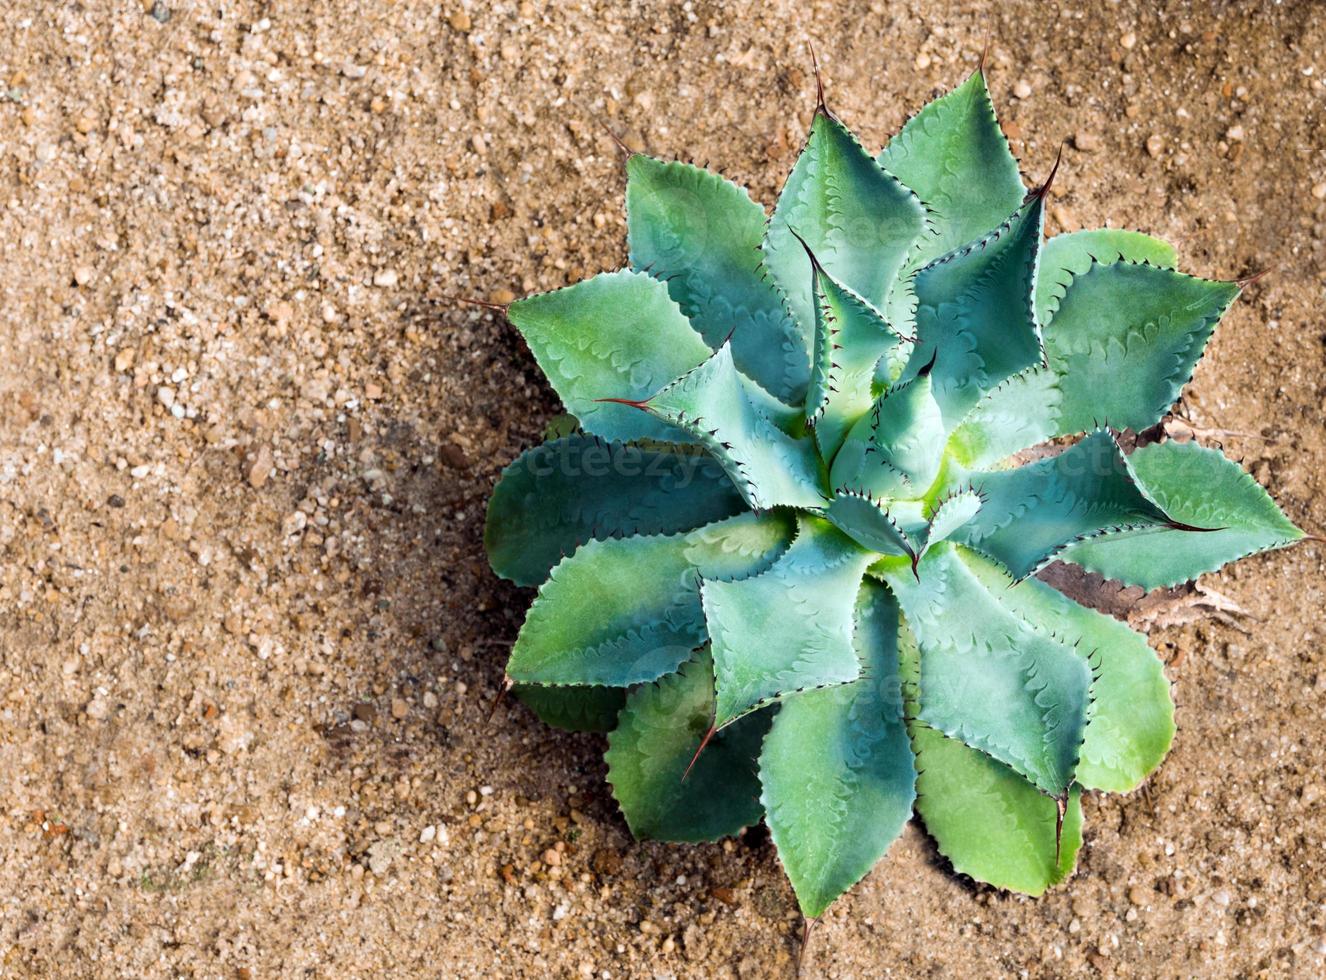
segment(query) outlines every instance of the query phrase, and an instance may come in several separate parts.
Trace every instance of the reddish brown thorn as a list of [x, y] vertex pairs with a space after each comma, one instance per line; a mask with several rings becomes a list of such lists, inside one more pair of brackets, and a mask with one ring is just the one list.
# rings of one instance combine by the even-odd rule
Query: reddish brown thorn
[[1206, 533], [1220, 531], [1228, 529], [1227, 527], [1217, 527], [1209, 528], [1192, 525], [1177, 521], [1170, 520], [1167, 525], [1170, 529], [1182, 531]]
[[647, 410], [648, 400], [641, 401], [618, 398], [600, 398], [593, 400], [598, 403], [614, 403], [621, 404], [643, 410]]
[[514, 685], [514, 681], [508, 676], [504, 676], [503, 681], [492, 703], [485, 720], [485, 726], [490, 725], [497, 710]]
[[808, 41], [807, 45], [812, 59], [812, 66], [816, 84], [816, 113], [829, 114], [825, 100], [823, 82], [813, 43]]
[[1060, 165], [1062, 158], [1062, 154], [1064, 145], [1061, 141], [1056, 157], [1055, 162], [1049, 175], [1042, 185], [1031, 193], [1032, 195], [1043, 200], [1048, 193], [1054, 180]]
[[915, 578], [918, 583], [920, 582], [919, 571], [918, 567], [920, 559], [920, 555], [914, 552], [911, 554], [911, 569]]
[[690, 774], [701, 754], [708, 744], [716, 731], [716, 727], [712, 724], [705, 734], [686, 769], [681, 780], [684, 783]]
[[1266, 276], [1272, 272], [1273, 268], [1268, 267], [1260, 272], [1236, 281], [1236, 283], [1240, 289], [1244, 289], [1260, 281]]
[[800, 948], [798, 952], [796, 963], [796, 977], [801, 976], [806, 954], [813, 931], [814, 926], [818, 924], [818, 919], [806, 917], [804, 922]]
[[823, 273], [823, 270], [818, 260], [808, 244], [796, 231], [789, 226], [788, 231], [801, 244], [807, 255], [815, 271]]
[[1063, 796], [1055, 798], [1056, 812], [1055, 845], [1055, 863], [1056, 867], [1059, 865], [1061, 857], [1061, 847], [1063, 827], [1066, 813], [1067, 801], [1067, 794]]
[[983, 48], [978, 67], [978, 72], [984, 77], [992, 40], [988, 35], [985, 44]]
[[446, 296], [444, 298], [457, 303], [465, 304], [501, 313], [505, 316], [508, 312], [510, 306], [472, 298], [459, 296]]
[[598, 119], [599, 124], [604, 130], [624, 157], [628, 159], [635, 155], [635, 151], [625, 144], [624, 140], [602, 119]]

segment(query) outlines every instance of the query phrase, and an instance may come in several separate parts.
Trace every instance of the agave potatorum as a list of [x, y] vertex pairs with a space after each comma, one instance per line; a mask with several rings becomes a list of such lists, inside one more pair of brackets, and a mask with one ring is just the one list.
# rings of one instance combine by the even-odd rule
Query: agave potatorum
[[[626, 165], [630, 268], [516, 302], [507, 311], [580, 429], [527, 452], [504, 473], [490, 504], [485, 541], [497, 573], [539, 591], [506, 666], [518, 697], [553, 725], [610, 732], [609, 783], [636, 837], [695, 842], [732, 834], [764, 818], [805, 915], [817, 917], [882, 856], [914, 810], [957, 870], [998, 886], [1038, 895], [1071, 872], [1081, 840], [1081, 791], [1129, 792], [1160, 763], [1174, 735], [1173, 708], [1161, 663], [1140, 634], [1057, 593], [1033, 574], [1058, 559], [1146, 589], [1173, 584], [1303, 536], [1241, 467], [1196, 444], [1154, 443], [1126, 457], [1110, 430], [1152, 427], [1174, 402], [1239, 286], [1178, 273], [1172, 247], [1139, 233], [1102, 228], [1042, 240], [1045, 187], [1026, 192], [979, 72], [914, 117], [876, 158], [821, 104], [771, 219], [741, 188], [706, 170], [635, 154]], [[1062, 436], [1060, 451], [1017, 466], [1016, 453]]]

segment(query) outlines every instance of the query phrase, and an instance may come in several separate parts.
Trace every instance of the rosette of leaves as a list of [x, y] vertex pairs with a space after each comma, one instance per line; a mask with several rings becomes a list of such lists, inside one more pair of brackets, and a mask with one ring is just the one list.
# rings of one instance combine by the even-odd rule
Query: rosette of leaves
[[1256, 482], [1216, 450], [1164, 441], [1125, 455], [1113, 432], [1154, 426], [1176, 399], [1240, 285], [1178, 272], [1172, 247], [1140, 233], [1105, 228], [1043, 238], [1046, 187], [1025, 188], [979, 72], [914, 116], [880, 154], [873, 156], [820, 99], [808, 137], [770, 216], [737, 185], [698, 167], [635, 153], [627, 160], [628, 268], [515, 302], [506, 311], [579, 427], [525, 453], [502, 474], [489, 506], [485, 540], [496, 573], [538, 590], [505, 669], [521, 700], [554, 726], [608, 732], [608, 782], [636, 837], [699, 842], [734, 834], [764, 819], [804, 914], [813, 919], [869, 871], [914, 813], [956, 870], [999, 887], [1037, 895], [1071, 873], [1082, 838], [1081, 792], [1130, 792], [1163, 760], [1175, 731], [1169, 686], [1157, 654], [1128, 626], [1074, 602], [1034, 577], [1049, 561], [1065, 561], [1145, 589], [1171, 585], [1302, 537]]

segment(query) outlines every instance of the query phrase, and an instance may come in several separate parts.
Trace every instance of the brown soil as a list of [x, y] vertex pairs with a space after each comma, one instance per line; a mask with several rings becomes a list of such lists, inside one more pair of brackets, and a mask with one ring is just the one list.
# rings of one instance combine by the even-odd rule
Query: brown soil
[[[1273, 268], [1227, 316], [1186, 403], [1310, 531], [1326, 525], [1322, 298], [1326, 282], [1326, 10], [1311, 0], [1112, 4], [819, 2], [475, 4], [152, 1], [0, 5], [0, 291], [0, 976], [785, 976], [791, 969], [800, 921], [765, 836], [701, 848], [632, 843], [603, 783], [602, 739], [550, 733], [516, 704], [482, 724], [528, 596], [493, 580], [480, 545], [484, 501], [499, 467], [535, 440], [555, 404], [514, 332], [498, 318], [446, 302], [455, 293], [500, 301], [624, 262], [623, 173], [601, 121], [659, 153], [709, 161], [771, 202], [808, 124], [814, 98], [806, 42], [817, 43], [834, 109], [876, 146], [937, 89], [960, 81], [990, 38], [990, 83], [1026, 172], [1041, 176], [1069, 138], [1051, 215], [1059, 229], [1122, 222], [1175, 240], [1188, 270], [1227, 278]], [[1153, 634], [1176, 683], [1182, 727], [1171, 759], [1138, 795], [1086, 800], [1088, 831], [1077, 877], [1039, 902], [976, 888], [950, 874], [915, 828], [818, 929], [808, 975], [1312, 975], [1326, 968], [1325, 782], [1322, 548], [1311, 543], [1239, 564], [1209, 582], [1249, 612], [1240, 629], [1214, 620]]]

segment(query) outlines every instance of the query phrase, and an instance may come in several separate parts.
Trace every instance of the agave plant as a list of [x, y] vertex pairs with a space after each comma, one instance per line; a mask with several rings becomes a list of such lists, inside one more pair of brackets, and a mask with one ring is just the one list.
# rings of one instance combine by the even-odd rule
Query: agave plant
[[1126, 456], [1114, 433], [1152, 428], [1180, 395], [1219, 319], [1243, 286], [1177, 272], [1173, 248], [1141, 233], [1103, 228], [1042, 239], [1047, 184], [1026, 190], [979, 72], [920, 111], [876, 157], [822, 103], [771, 217], [738, 186], [702, 168], [634, 153], [627, 162], [628, 268], [515, 302], [506, 310], [578, 427], [525, 453], [502, 474], [487, 511], [486, 544], [496, 573], [538, 591], [505, 668], [517, 696], [551, 725], [608, 732], [608, 782], [635, 837], [706, 842], [764, 820], [808, 922], [865, 875], [915, 813], [956, 870], [999, 887], [1037, 895], [1071, 873], [1082, 838], [1082, 791], [1130, 792], [1163, 760], [1175, 731], [1168, 679], [1145, 639], [1120, 622], [1077, 604], [1035, 577], [1054, 560], [1148, 589], [1173, 584], [1303, 536], [1239, 465], [1197, 444], [1158, 440]]

